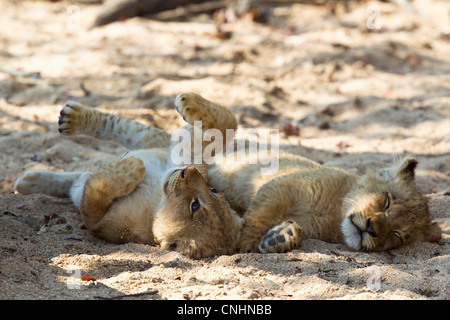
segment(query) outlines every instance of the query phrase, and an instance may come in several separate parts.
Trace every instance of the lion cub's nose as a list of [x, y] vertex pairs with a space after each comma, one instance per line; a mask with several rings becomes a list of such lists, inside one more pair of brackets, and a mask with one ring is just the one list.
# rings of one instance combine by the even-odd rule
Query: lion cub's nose
[[364, 231], [362, 232], [367, 232], [369, 234], [373, 236], [377, 236], [376, 235], [373, 225], [373, 220], [370, 218], [368, 218], [366, 222], [366, 227]]
[[185, 168], [184, 168], [182, 172], [182, 176], [183, 178], [194, 175], [198, 173], [198, 170], [194, 167], [196, 166], [189, 166]]

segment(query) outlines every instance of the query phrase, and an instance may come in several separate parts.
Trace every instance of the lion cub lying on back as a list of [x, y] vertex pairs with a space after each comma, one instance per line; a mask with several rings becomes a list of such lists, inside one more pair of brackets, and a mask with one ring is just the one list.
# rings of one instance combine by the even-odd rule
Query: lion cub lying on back
[[[417, 161], [409, 157], [397, 162], [392, 167], [358, 176], [337, 168], [324, 167], [308, 159], [290, 154], [279, 155], [279, 171], [270, 175], [260, 175], [261, 164], [224, 164], [176, 166], [171, 161], [171, 136], [166, 132], [71, 102], [62, 109], [59, 124], [59, 131], [66, 136], [82, 134], [99, 138], [119, 141], [131, 150], [127, 155], [104, 165], [92, 173], [57, 173], [46, 171], [30, 171], [16, 182], [15, 189], [21, 193], [44, 193], [57, 196], [70, 196], [80, 211], [85, 224], [95, 235], [108, 241], [119, 243], [134, 241], [160, 244], [162, 249], [174, 250], [193, 258], [240, 252], [284, 252], [297, 248], [302, 238], [315, 238], [330, 242], [342, 242], [356, 250], [380, 251], [398, 247], [416, 241], [425, 240], [438, 241], [441, 236], [441, 229], [431, 221], [426, 199], [414, 184], [414, 173]], [[195, 121], [202, 121], [202, 130], [217, 129], [224, 133], [226, 129], [236, 129], [236, 119], [230, 111], [193, 93], [187, 93], [176, 96], [175, 106], [187, 123], [186, 130], [192, 130]]]

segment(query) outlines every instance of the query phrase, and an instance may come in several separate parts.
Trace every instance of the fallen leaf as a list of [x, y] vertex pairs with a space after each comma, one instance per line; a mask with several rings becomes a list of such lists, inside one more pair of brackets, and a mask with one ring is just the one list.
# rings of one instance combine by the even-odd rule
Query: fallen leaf
[[97, 281], [97, 279], [93, 277], [89, 276], [82, 276], [81, 279], [83, 281]]
[[411, 66], [415, 67], [419, 67], [422, 63], [421, 59], [416, 55], [414, 54], [409, 54], [406, 58], [406, 59]]
[[340, 149], [346, 149], [350, 147], [352, 145], [345, 143], [347, 142], [340, 141], [342, 142], [339, 142], [336, 146]]
[[300, 136], [300, 128], [290, 123], [289, 123], [283, 127], [283, 132], [284, 132], [286, 136]]
[[224, 40], [230, 39], [232, 37], [233, 33], [228, 31], [217, 31], [216, 33], [212, 34], [212, 37], [219, 39]]

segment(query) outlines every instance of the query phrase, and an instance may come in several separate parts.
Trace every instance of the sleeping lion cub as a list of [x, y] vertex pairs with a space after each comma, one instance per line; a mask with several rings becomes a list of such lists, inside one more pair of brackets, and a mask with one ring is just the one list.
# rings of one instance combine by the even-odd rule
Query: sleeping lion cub
[[[325, 167], [305, 158], [290, 154], [278, 154], [279, 170], [269, 175], [260, 174], [261, 164], [218, 163], [207, 165], [204, 161], [194, 165], [175, 165], [171, 159], [174, 143], [167, 132], [70, 102], [61, 111], [59, 130], [62, 135], [69, 136], [81, 134], [120, 142], [132, 151], [122, 157], [104, 165], [93, 173], [56, 173], [48, 171], [32, 171], [17, 180], [14, 188], [22, 194], [39, 193], [71, 198], [80, 211], [86, 227], [97, 236], [108, 241], [119, 243], [134, 241], [151, 244], [159, 243], [162, 249], [174, 250], [193, 258], [240, 252], [284, 252], [297, 248], [301, 239], [314, 238], [330, 242], [342, 242], [356, 250], [380, 251], [398, 247], [418, 240], [439, 241], [442, 232], [437, 224], [431, 222], [427, 201], [413, 182], [417, 160], [406, 158], [385, 169], [369, 171], [361, 177], [337, 168]], [[216, 129], [224, 134], [227, 129], [235, 130], [238, 125], [234, 116], [228, 109], [209, 101], [194, 93], [184, 93], [175, 98], [176, 109], [187, 123], [185, 129], [192, 133], [196, 121], [201, 121], [201, 130]], [[203, 151], [207, 145], [203, 142], [201, 146]]]

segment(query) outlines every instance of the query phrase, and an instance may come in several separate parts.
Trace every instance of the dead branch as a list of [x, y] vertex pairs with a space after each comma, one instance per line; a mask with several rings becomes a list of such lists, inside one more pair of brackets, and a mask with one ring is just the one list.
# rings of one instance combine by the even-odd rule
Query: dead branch
[[163, 11], [159, 13], [148, 15], [146, 17], [158, 20], [164, 21], [182, 18], [194, 14], [204, 13], [213, 11], [227, 7], [227, 5], [230, 3], [226, 1], [208, 1], [208, 2], [197, 4], [191, 4], [187, 6], [183, 7], [178, 7], [174, 9], [170, 10]]
[[113, 0], [115, 1], [110, 1], [104, 4], [92, 27], [93, 28], [99, 26], [108, 24], [115, 21], [119, 21], [131, 18], [137, 16], [143, 16], [153, 14], [164, 11], [174, 9], [180, 6], [185, 6], [191, 4], [206, 2], [210, 0]]
[[127, 19], [137, 16], [144, 16], [160, 20], [167, 20], [184, 17], [189, 15], [213, 11], [236, 3], [245, 2], [249, 5], [278, 5], [301, 4], [320, 4], [341, 2], [347, 4], [350, 2], [359, 2], [363, 0], [222, 0], [218, 1], [214, 0], [113, 0], [104, 4], [92, 27], [92, 28], [110, 23]]

